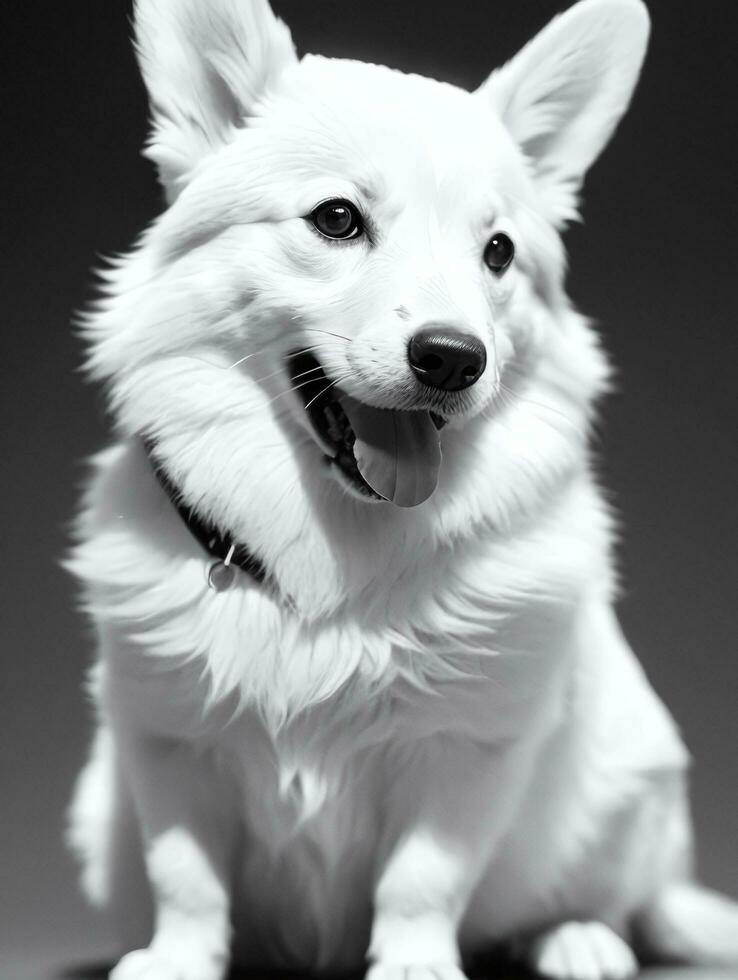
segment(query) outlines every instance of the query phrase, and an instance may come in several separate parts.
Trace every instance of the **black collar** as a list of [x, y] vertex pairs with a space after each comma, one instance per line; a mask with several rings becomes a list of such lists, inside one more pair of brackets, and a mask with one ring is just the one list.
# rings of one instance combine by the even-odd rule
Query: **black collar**
[[233, 583], [235, 568], [239, 568], [259, 583], [272, 582], [266, 568], [261, 560], [244, 545], [234, 541], [228, 533], [202, 519], [191, 506], [185, 503], [180, 490], [167, 473], [162, 462], [157, 456], [157, 448], [155, 440], [142, 436], [144, 449], [159, 483], [191, 534], [200, 545], [214, 560], [208, 572], [208, 583], [217, 591], [223, 591]]

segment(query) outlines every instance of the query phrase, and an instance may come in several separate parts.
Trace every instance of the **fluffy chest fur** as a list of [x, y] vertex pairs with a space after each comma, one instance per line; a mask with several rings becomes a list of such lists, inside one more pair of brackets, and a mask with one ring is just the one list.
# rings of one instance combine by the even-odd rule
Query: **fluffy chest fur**
[[[546, 683], [547, 663], [556, 663], [556, 636], [570, 629], [572, 614], [585, 587], [610, 588], [607, 564], [609, 521], [585, 470], [569, 477], [533, 521], [521, 521], [514, 541], [485, 522], [470, 520], [440, 541], [423, 521], [402, 530], [362, 521], [347, 541], [340, 514], [315, 543], [320, 521], [310, 520], [292, 543], [291, 556], [299, 570], [284, 583], [275, 567], [276, 590], [259, 585], [240, 572], [234, 588], [220, 594], [207, 587], [208, 558], [192, 538], [157, 483], [140, 444], [136, 440], [102, 456], [83, 526], [90, 539], [76, 550], [75, 569], [86, 579], [89, 604], [130, 652], [116, 661], [124, 672], [181, 674], [183, 691], [177, 697], [153, 688], [145, 700], [190, 704], [195, 714], [231, 699], [262, 712], [273, 727], [339, 694], [352, 711], [373, 691], [382, 691], [398, 678], [416, 686], [468, 674], [471, 700], [489, 701], [490, 690], [475, 683], [493, 677], [502, 660], [518, 657], [529, 680], [517, 683], [522, 696]], [[330, 611], [306, 617], [301, 610], [314, 593], [315, 582], [343, 583]], [[425, 725], [476, 727], [459, 704], [424, 720]], [[287, 590], [296, 579], [307, 585], [296, 597]], [[190, 715], [182, 724], [185, 731], [195, 723]], [[192, 685], [193, 673], [203, 682]]]

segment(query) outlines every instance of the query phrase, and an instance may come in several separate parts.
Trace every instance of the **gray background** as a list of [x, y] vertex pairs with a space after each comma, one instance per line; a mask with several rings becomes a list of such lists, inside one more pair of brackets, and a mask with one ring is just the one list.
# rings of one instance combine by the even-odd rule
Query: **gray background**
[[[734, 114], [737, 75], [731, 5], [651, 0], [654, 40], [634, 107], [586, 184], [584, 224], [566, 235], [571, 258], [570, 292], [581, 309], [598, 318], [606, 345], [621, 370], [620, 393], [605, 404], [597, 441], [602, 479], [624, 521], [620, 558], [625, 586], [621, 618], [653, 681], [677, 717], [695, 758], [694, 803], [703, 878], [716, 887], [738, 894], [736, 599], [736, 434], [734, 425], [736, 217]], [[90, 630], [75, 610], [74, 586], [59, 568], [86, 456], [106, 441], [100, 397], [79, 376], [80, 350], [69, 327], [70, 314], [94, 294], [90, 266], [126, 246], [162, 206], [151, 170], [137, 153], [146, 132], [146, 105], [130, 46], [127, 4], [90, 0], [45, 4], [30, 1], [3, 9], [4, 137], [3, 229], [2, 438], [4, 572], [1, 602], [0, 717], [0, 980], [21, 978], [14, 957], [45, 954], [73, 960], [110, 949], [110, 939], [77, 897], [72, 866], [60, 844], [62, 813], [91, 728], [80, 680], [93, 651]], [[274, 0], [291, 27], [300, 50], [363, 58], [474, 85], [567, 3], [545, 0], [473, 3]]]

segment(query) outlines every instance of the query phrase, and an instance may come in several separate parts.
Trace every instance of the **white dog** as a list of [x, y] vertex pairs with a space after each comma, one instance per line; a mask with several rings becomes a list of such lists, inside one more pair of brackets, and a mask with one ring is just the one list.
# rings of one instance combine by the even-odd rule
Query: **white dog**
[[[370, 980], [459, 980], [463, 958], [504, 942], [542, 974], [586, 980], [625, 977], [637, 968], [630, 942], [652, 955], [715, 963], [738, 960], [738, 909], [693, 883], [683, 744], [617, 627], [611, 517], [590, 469], [587, 431], [609, 370], [594, 333], [565, 297], [561, 228], [576, 215], [578, 187], [629, 103], [646, 47], [649, 18], [640, 0], [580, 0], [473, 93], [371, 64], [296, 55], [287, 30], [263, 0], [137, 0], [136, 44], [151, 99], [153, 130], [147, 154], [157, 164], [170, 206], [108, 274], [106, 295], [86, 321], [91, 374], [107, 382], [119, 443], [99, 456], [83, 508], [73, 564], [98, 631], [100, 655], [91, 681], [100, 727], [72, 808], [70, 834], [90, 897], [110, 906], [137, 946], [113, 970], [115, 980], [218, 980], [230, 962], [333, 969], [354, 968], [368, 956]], [[153, 938], [132, 935], [145, 925], [153, 895]]]

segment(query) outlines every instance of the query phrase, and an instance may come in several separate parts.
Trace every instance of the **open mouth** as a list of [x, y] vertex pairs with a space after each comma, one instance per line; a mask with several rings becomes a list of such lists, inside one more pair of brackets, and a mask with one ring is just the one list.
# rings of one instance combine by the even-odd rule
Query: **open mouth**
[[413, 507], [428, 499], [436, 488], [441, 460], [439, 432], [445, 423], [443, 418], [427, 410], [411, 410], [379, 409], [358, 401], [339, 389], [328, 377], [317, 359], [311, 353], [296, 351], [287, 357], [288, 374], [308, 416], [313, 434], [325, 456], [359, 494], [368, 499], [389, 501], [400, 507]]

